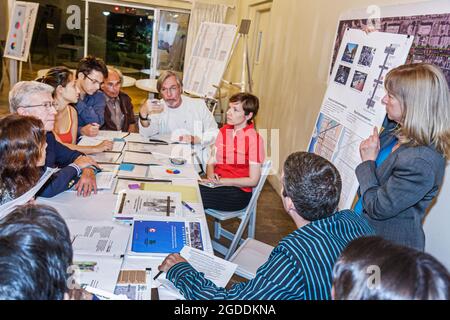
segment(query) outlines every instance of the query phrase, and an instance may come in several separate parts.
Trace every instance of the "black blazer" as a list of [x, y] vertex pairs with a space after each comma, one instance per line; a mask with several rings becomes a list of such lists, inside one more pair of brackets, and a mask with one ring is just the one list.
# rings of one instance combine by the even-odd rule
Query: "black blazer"
[[[83, 155], [82, 153], [70, 149], [58, 142], [52, 132], [47, 132], [46, 137], [47, 146], [46, 151], [46, 158], [45, 167], [56, 168], [61, 168], [59, 171], [52, 175], [46, 183], [37, 194], [39, 196], [49, 198], [67, 190], [78, 178], [77, 170], [74, 168], [68, 165], [74, 162], [79, 156]], [[45, 171], [43, 167], [42, 172]]]
[[[414, 146], [402, 145], [387, 157], [385, 161], [377, 168], [374, 161], [365, 161], [356, 168], [356, 175], [360, 185], [359, 193], [362, 197], [362, 202], [364, 213], [377, 234], [391, 241], [423, 251], [425, 246], [425, 237], [422, 226], [426, 210], [437, 193], [443, 181], [446, 163], [445, 157], [431, 146]], [[395, 123], [390, 123], [380, 136], [381, 148], [390, 143], [394, 138], [394, 129]]]

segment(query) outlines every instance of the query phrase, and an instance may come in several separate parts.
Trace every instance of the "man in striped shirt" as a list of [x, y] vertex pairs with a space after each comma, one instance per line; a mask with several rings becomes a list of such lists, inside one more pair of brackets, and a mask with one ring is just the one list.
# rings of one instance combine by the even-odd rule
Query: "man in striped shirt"
[[332, 271], [335, 262], [348, 243], [357, 238], [373, 234], [373, 230], [365, 219], [348, 210], [337, 211], [342, 185], [339, 173], [333, 164], [318, 155], [302, 152], [290, 154], [284, 164], [282, 179], [282, 197], [284, 208], [295, 223], [298, 229], [280, 241], [271, 254], [267, 262], [259, 268], [255, 278], [249, 281], [233, 285], [231, 289], [219, 288], [197, 271], [183, 258], [178, 254], [169, 255], [158, 269], [167, 273], [166, 278], [173, 282], [186, 299], [257, 300], [322, 300], [331, 299]]

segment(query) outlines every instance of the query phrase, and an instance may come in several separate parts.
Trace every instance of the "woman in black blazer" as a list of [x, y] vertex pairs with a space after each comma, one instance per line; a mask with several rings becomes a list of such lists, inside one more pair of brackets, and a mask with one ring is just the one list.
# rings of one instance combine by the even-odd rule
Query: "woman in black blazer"
[[360, 184], [360, 200], [354, 210], [363, 212], [369, 220], [378, 235], [402, 245], [412, 247], [423, 251], [425, 246], [425, 238], [422, 226], [426, 210], [437, 193], [442, 183], [447, 159], [450, 155], [450, 107], [449, 88], [445, 77], [439, 68], [430, 64], [421, 63], [400, 66], [387, 73], [385, 81], [387, 94], [382, 100], [385, 105], [389, 122], [384, 131], [379, 135], [376, 127], [371, 136], [360, 144], [360, 153], [363, 162], [356, 168], [356, 175]]

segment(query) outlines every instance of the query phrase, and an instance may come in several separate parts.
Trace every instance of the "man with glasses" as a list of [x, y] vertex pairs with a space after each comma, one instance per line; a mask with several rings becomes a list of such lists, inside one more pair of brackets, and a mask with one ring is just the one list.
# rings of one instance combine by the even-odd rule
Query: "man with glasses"
[[97, 136], [100, 128], [104, 123], [104, 116], [106, 104], [104, 95], [99, 89], [103, 83], [104, 79], [108, 77], [108, 70], [103, 60], [92, 56], [88, 56], [80, 60], [76, 73], [77, 75], [77, 86], [80, 93], [80, 100], [77, 102], [76, 107], [78, 114], [78, 136], [83, 135], [93, 137]]
[[121, 87], [123, 83], [123, 76], [119, 69], [113, 68], [108, 68], [108, 76], [101, 87], [106, 99], [105, 118], [105, 122], [101, 129], [102, 130], [107, 130], [129, 132], [138, 132], [131, 99], [127, 94], [121, 91]]
[[171, 71], [165, 71], [159, 77], [157, 83], [157, 88], [162, 100], [148, 100], [141, 106], [139, 114], [139, 131], [142, 135], [147, 137], [158, 134], [163, 135], [171, 134], [171, 141], [176, 141], [188, 143], [196, 146], [196, 152], [199, 157], [202, 164], [205, 165], [209, 157], [209, 147], [214, 143], [218, 133], [218, 127], [212, 114], [208, 109], [204, 101], [200, 99], [195, 99], [182, 95], [183, 91], [182, 81], [177, 74]]
[[56, 111], [52, 95], [54, 89], [49, 85], [33, 81], [23, 81], [16, 84], [9, 93], [9, 103], [11, 113], [38, 118], [43, 122], [44, 127], [47, 132], [46, 137], [47, 146], [46, 151], [46, 159], [45, 166], [53, 168], [62, 168], [50, 180], [44, 187], [38, 195], [45, 197], [51, 197], [68, 189], [78, 180], [75, 187], [79, 195], [88, 196], [97, 189], [95, 175], [93, 166], [99, 166], [94, 160], [77, 151], [72, 150], [57, 142], [53, 133]]

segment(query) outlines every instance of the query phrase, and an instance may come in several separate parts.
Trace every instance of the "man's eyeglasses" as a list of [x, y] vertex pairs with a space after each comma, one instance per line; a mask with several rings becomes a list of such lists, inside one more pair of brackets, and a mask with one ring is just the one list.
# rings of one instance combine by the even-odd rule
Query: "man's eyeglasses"
[[56, 110], [57, 104], [57, 103], [53, 101], [49, 102], [51, 101], [40, 104], [34, 105], [21, 106], [24, 108], [41, 107], [45, 107], [46, 109], [55, 108]]
[[161, 93], [165, 94], [169, 92], [169, 90], [171, 94], [176, 93], [179, 88], [179, 86], [173, 86], [169, 88], [163, 88], [161, 89]]
[[93, 79], [86, 74], [84, 72], [85, 77], [90, 80], [93, 84], [98, 84], [100, 86], [104, 83], [102, 82], [97, 81], [99, 80]]

